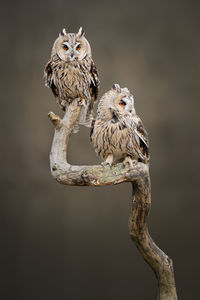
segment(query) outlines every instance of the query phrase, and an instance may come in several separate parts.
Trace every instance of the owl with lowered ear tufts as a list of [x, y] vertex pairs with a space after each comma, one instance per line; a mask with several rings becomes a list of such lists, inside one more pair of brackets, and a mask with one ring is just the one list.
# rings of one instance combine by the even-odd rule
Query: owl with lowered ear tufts
[[115, 163], [121, 162], [132, 167], [136, 160], [147, 164], [149, 160], [149, 146], [147, 133], [139, 117], [137, 116], [134, 105], [134, 99], [130, 92], [127, 88], [120, 88], [119, 84], [114, 84], [111, 90], [104, 94], [100, 100], [98, 106], [96, 120], [93, 121], [91, 131], [91, 141], [97, 154], [104, 160], [103, 165], [111, 165]]
[[[62, 110], [66, 110], [69, 103], [71, 103], [74, 99], [78, 99], [78, 103], [82, 108], [79, 116], [78, 123], [79, 124], [90, 127], [92, 119], [93, 106], [98, 94], [99, 80], [97, 69], [92, 59], [91, 52], [91, 48], [89, 43], [85, 37], [82, 26], [77, 33], [67, 33], [64, 28], [55, 41], [53, 46], [50, 60], [47, 63], [44, 71], [45, 85], [50, 88], [55, 96], [58, 103]], [[74, 131], [74, 132], [78, 132], [78, 124]]]

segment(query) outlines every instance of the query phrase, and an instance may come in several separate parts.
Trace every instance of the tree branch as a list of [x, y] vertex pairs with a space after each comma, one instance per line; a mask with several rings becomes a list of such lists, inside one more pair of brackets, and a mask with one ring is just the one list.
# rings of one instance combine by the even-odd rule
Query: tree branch
[[80, 186], [102, 186], [114, 184], [118, 184], [124, 182], [131, 182], [133, 191], [132, 206], [129, 221], [130, 235], [144, 259], [151, 267], [155, 273], [158, 283], [160, 300], [177, 300], [176, 290], [174, 276], [172, 261], [163, 251], [159, 249], [153, 241], [148, 232], [146, 221], [151, 204], [151, 198], [150, 181], [149, 168], [147, 164], [139, 163], [135, 164], [133, 168], [125, 167], [122, 163], [115, 165], [110, 168], [109, 166], [103, 167], [99, 165], [93, 166], [78, 166], [70, 165], [67, 160], [67, 153], [69, 138], [80, 112], [80, 108], [76, 100], [70, 104], [66, 113], [62, 120], [58, 116], [51, 112], [49, 113], [49, 117], [55, 127], [55, 132], [50, 155], [50, 165], [52, 175], [60, 184]]

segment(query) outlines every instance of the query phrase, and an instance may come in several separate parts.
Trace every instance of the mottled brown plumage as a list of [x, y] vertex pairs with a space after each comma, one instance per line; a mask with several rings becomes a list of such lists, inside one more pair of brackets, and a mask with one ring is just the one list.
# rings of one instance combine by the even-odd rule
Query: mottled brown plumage
[[66, 33], [65, 28], [59, 35], [59, 36], [54, 43], [50, 60], [47, 62], [44, 73], [45, 73], [45, 85], [50, 88], [55, 96], [60, 107], [65, 111], [69, 103], [78, 97], [78, 102], [82, 107], [78, 122], [79, 124], [83, 124], [87, 126], [91, 125], [93, 107], [94, 103], [97, 98], [99, 85], [99, 81], [97, 69], [92, 59], [91, 50], [89, 43], [85, 37], [81, 27], [77, 33]]
[[103, 95], [99, 102], [97, 113], [97, 118], [92, 122], [91, 137], [91, 141], [97, 154], [104, 160], [104, 164], [110, 164], [122, 161], [126, 164], [132, 165], [134, 160], [140, 161], [146, 163], [149, 161], [149, 150], [147, 133], [140, 119], [137, 115], [134, 106], [134, 99], [127, 88], [121, 88], [116, 83], [112, 88], [112, 89]]

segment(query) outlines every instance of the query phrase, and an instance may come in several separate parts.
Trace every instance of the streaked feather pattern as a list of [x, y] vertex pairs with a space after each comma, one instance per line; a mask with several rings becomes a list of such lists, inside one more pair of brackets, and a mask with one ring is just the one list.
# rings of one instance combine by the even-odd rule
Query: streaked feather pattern
[[[109, 156], [112, 157], [112, 162], [115, 163], [126, 160], [127, 156], [133, 160], [138, 160], [147, 163], [149, 160], [149, 149], [147, 133], [140, 119], [136, 114], [134, 106], [134, 99], [127, 88], [121, 89], [117, 84], [112, 89], [103, 95], [99, 102], [96, 120], [92, 122], [91, 137], [91, 141], [97, 154], [105, 161], [107, 160]], [[125, 104], [121, 103], [125, 101]]]
[[[78, 122], [78, 123], [89, 127], [91, 124], [93, 108], [94, 103], [98, 95], [99, 81], [97, 69], [91, 57], [91, 51], [89, 43], [84, 36], [82, 29], [80, 29], [78, 33], [67, 33], [64, 29], [54, 43], [50, 60], [47, 63], [44, 71], [45, 85], [50, 88], [55, 96], [58, 103], [62, 110], [66, 110], [68, 104], [78, 97], [79, 103], [82, 107]], [[80, 51], [76, 49], [77, 45], [80, 45]], [[63, 46], [69, 48], [68, 50], [64, 50]]]

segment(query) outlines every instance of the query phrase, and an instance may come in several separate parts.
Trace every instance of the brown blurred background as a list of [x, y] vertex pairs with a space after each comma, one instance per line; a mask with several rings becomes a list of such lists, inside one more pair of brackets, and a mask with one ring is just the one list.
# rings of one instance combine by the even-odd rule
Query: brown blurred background
[[[49, 168], [49, 155], [54, 129], [47, 117], [49, 110], [62, 114], [56, 106], [52, 92], [44, 87], [43, 68], [50, 55], [52, 45], [60, 30], [65, 27], [68, 32], [76, 32], [82, 25], [91, 44], [94, 59], [99, 70], [101, 82], [100, 96], [115, 83], [128, 87], [135, 95], [136, 109], [149, 133], [151, 148], [152, 207], [148, 221], [150, 233], [155, 241], [174, 261], [175, 272], [178, 295], [181, 300], [199, 300], [200, 268], [199, 256], [200, 248], [200, 222], [199, 163], [200, 145], [199, 132], [200, 126], [199, 117], [200, 103], [199, 99], [200, 7], [200, 1], [159, 1], [134, 1], [61, 1], [19, 1], [1, 1], [1, 27], [1, 128], [2, 132], [1, 145], [1, 160], [0, 243], [0, 298], [4, 300], [67, 299], [74, 300], [127, 299], [125, 300], [156, 299], [157, 289], [155, 277], [151, 269], [143, 260], [129, 237], [128, 228], [129, 205], [131, 197], [131, 184], [124, 184], [103, 188], [71, 187], [59, 185], [51, 176]], [[91, 164], [99, 162], [89, 142], [89, 130], [82, 127], [80, 133], [71, 137], [69, 161], [75, 164]]]

